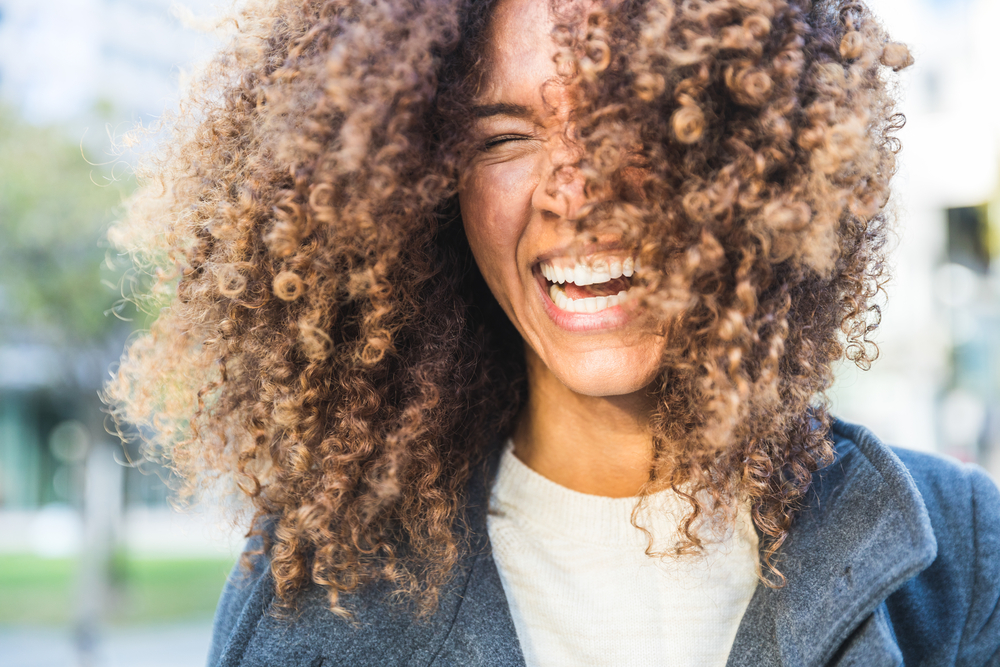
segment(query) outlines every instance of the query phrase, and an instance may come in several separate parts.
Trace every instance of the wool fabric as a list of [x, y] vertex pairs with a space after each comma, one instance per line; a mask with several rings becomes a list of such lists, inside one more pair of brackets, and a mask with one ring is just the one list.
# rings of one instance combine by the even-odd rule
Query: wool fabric
[[[745, 507], [737, 513], [735, 523], [721, 527], [701, 526], [698, 534], [707, 539], [703, 553], [662, 557], [646, 554], [669, 550], [677, 542], [679, 521], [691, 508], [681, 497], [669, 490], [650, 495], [637, 510], [638, 498], [611, 498], [579, 493], [555, 483], [533, 471], [515, 456], [510, 442], [503, 452], [490, 500], [487, 527], [493, 553], [527, 667], [649, 667], [657, 664], [678, 667], [724, 667], [745, 610], [758, 583], [757, 535]], [[634, 510], [637, 524], [648, 534], [631, 523]]]

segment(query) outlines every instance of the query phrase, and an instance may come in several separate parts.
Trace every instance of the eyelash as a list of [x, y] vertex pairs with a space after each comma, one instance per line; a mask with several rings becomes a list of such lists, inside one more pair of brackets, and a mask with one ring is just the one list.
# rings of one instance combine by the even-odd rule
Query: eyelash
[[484, 149], [488, 150], [507, 142], [521, 140], [528, 138], [522, 135], [508, 134], [491, 138], [484, 143]]

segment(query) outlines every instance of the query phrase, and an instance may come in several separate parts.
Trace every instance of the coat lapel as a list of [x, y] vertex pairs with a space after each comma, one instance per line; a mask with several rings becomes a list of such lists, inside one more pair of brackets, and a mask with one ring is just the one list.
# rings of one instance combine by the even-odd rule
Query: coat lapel
[[465, 516], [469, 537], [468, 576], [463, 590], [457, 594], [457, 610], [440, 650], [429, 664], [435, 667], [524, 667], [525, 662], [496, 565], [490, 551], [487, 528], [488, 505], [493, 478], [498, 467], [500, 447], [471, 481]]
[[525, 667], [524, 659], [495, 564], [491, 556], [482, 553], [476, 560], [454, 622], [440, 652], [430, 664], [434, 667]]
[[[837, 449], [837, 461], [815, 475], [806, 506], [797, 516], [787, 540], [776, 559], [788, 582], [776, 590], [759, 584], [741, 623], [727, 663], [729, 667], [780, 665], [810, 667], [829, 664], [849, 664], [851, 654], [866, 655], [866, 664], [902, 664], [881, 602], [908, 579], [929, 566], [936, 556], [937, 546], [924, 503], [910, 476], [896, 456], [865, 429], [837, 421], [831, 433]], [[884, 656], [880, 663], [874, 656]]]

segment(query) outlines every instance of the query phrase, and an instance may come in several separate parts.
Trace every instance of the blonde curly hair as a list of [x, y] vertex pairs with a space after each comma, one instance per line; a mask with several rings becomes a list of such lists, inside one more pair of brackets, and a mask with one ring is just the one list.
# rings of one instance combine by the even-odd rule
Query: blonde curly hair
[[[163, 456], [194, 488], [209, 478], [233, 479], [251, 502], [255, 518], [268, 517], [267, 548], [278, 597], [288, 605], [305, 585], [324, 586], [334, 610], [344, 614], [340, 596], [382, 578], [429, 610], [463, 547], [457, 531], [470, 473], [510, 430], [526, 396], [522, 342], [484, 285], [464, 239], [455, 189], [471, 148], [464, 128], [484, 67], [483, 46], [495, 0], [250, 0], [239, 16], [237, 37], [210, 65], [170, 125], [172, 133], [111, 237], [153, 280], [146, 297], [162, 308], [150, 329], [132, 341], [105, 393], [115, 419], [142, 426], [150, 456]], [[898, 147], [892, 133], [902, 125], [885, 74], [910, 64], [908, 49], [890, 41], [863, 3], [833, 0], [626, 0], [613, 5], [555, 2], [558, 72], [579, 91], [573, 113], [591, 205], [578, 222], [582, 234], [595, 225], [617, 229], [640, 253], [643, 304], [670, 326], [652, 423], [655, 457], [648, 489], [677, 488], [692, 504], [678, 553], [698, 550], [697, 518], [747, 502], [764, 541], [765, 581], [781, 585], [774, 558], [816, 469], [832, 458], [822, 393], [831, 383], [831, 363], [845, 356], [864, 366], [878, 353], [868, 336], [878, 323], [888, 219], [884, 210]], [[642, 179], [623, 177], [639, 161]]]

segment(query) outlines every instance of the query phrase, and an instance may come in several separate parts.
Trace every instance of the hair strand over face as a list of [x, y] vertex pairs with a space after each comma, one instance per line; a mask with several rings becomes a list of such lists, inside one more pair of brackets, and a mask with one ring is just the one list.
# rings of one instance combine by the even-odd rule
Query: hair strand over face
[[[333, 610], [346, 613], [340, 597], [375, 579], [386, 579], [427, 613], [462, 550], [461, 513], [468, 476], [509, 430], [526, 396], [521, 340], [485, 288], [462, 233], [455, 193], [470, 146], [463, 131], [484, 64], [480, 56], [493, 3], [450, 0], [352, 2], [348, 0], [259, 0], [243, 8], [238, 37], [209, 68], [171, 124], [173, 133], [111, 237], [153, 276], [152, 301], [165, 306], [149, 331], [132, 342], [105, 393], [115, 417], [144, 427], [150, 455], [163, 455], [194, 488], [210, 479], [227, 479], [250, 501], [257, 531], [265, 531], [278, 597], [287, 604], [310, 583], [327, 588]], [[600, 226], [618, 230], [640, 252], [643, 304], [670, 325], [652, 424], [656, 454], [649, 490], [673, 487], [693, 506], [678, 553], [698, 551], [698, 518], [748, 504], [761, 534], [771, 584], [782, 581], [774, 560], [815, 470], [831, 459], [822, 393], [832, 381], [831, 364], [844, 356], [866, 367], [878, 352], [868, 337], [878, 324], [888, 218], [884, 209], [898, 145], [892, 134], [901, 127], [885, 76], [912, 61], [904, 46], [890, 42], [863, 3], [803, 0], [627, 0], [611, 9], [558, 3], [558, 69], [580, 92], [573, 114], [588, 190], [596, 201], [579, 221], [581, 232]]]

